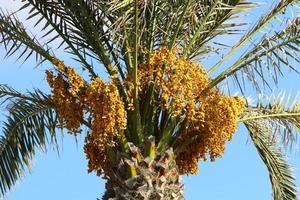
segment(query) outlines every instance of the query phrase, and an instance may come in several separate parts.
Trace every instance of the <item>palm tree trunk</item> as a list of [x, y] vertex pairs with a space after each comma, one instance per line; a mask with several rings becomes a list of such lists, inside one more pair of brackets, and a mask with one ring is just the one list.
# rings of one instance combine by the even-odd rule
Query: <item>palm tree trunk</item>
[[172, 149], [168, 149], [163, 155], [154, 156], [153, 158], [149, 157], [143, 158], [139, 153], [139, 148], [134, 147], [134, 156], [130, 158], [122, 157], [116, 170], [112, 169], [107, 179], [106, 187], [106, 191], [102, 199], [105, 200], [183, 200], [183, 185], [181, 182], [181, 177], [175, 163], [173, 151]]

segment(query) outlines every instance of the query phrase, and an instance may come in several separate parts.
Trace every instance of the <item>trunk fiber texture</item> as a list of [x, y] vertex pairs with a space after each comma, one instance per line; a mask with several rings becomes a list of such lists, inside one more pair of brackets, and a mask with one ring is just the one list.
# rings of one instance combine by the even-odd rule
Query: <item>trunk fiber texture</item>
[[141, 156], [139, 148], [131, 146], [131, 152], [135, 155], [130, 158], [126, 157], [120, 158], [116, 169], [112, 169], [107, 179], [106, 187], [106, 191], [102, 198], [104, 200], [183, 200], [183, 185], [181, 182], [181, 177], [178, 171], [174, 158], [173, 150], [169, 149], [161, 155], [151, 156], [154, 158]]

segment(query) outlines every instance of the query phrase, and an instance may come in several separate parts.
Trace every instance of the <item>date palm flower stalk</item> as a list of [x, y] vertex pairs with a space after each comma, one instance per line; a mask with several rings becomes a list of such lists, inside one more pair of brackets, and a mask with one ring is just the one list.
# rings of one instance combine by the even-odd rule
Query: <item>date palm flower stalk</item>
[[[24, 4], [20, 10], [29, 8], [28, 19], [35, 20], [39, 28], [42, 24], [42, 38], [49, 39], [44, 43], [40, 41], [28, 31], [14, 13], [0, 12], [0, 43], [6, 50], [6, 57], [21, 52], [19, 59], [27, 59], [34, 55], [38, 65], [43, 64], [50, 67], [44, 73], [51, 92], [47, 94], [37, 89], [23, 94], [4, 84], [0, 85], [0, 97], [2, 105], [6, 105], [9, 113], [0, 141], [0, 187], [2, 196], [12, 188], [24, 171], [38, 148], [45, 149], [50, 142], [59, 145], [56, 140], [59, 128], [73, 135], [85, 134], [84, 150], [88, 163], [88, 172], [94, 172], [106, 181], [106, 191], [102, 198], [106, 200], [137, 199], [183, 199], [182, 175], [197, 174], [199, 163], [209, 160], [213, 161], [223, 155], [226, 143], [232, 139], [239, 123], [246, 127], [255, 147], [268, 169], [272, 186], [274, 200], [297, 200], [296, 180], [282, 150], [279, 145], [287, 146], [296, 142], [295, 135], [300, 127], [300, 104], [297, 98], [293, 101], [283, 96], [278, 98], [271, 96], [263, 98], [259, 94], [278, 82], [278, 77], [284, 75], [284, 67], [298, 73], [300, 33], [299, 18], [290, 18], [289, 23], [280, 29], [273, 30], [262, 36], [262, 30], [275, 24], [277, 19], [291, 17], [284, 14], [288, 9], [297, 12], [298, 0], [274, 1], [269, 10], [247, 32], [241, 32], [246, 23], [241, 23], [242, 16], [260, 5], [252, 1], [236, 0], [177, 0], [173, 1], [151, 0], [146, 1], [130, 0], [101, 1], [97, 0], [19, 0]], [[219, 87], [231, 77], [236, 81], [238, 87], [229, 86], [242, 92], [242, 96], [229, 96]], [[54, 54], [59, 40], [58, 47], [63, 49], [77, 62], [71, 67], [62, 58]], [[254, 87], [257, 95], [257, 105], [250, 104], [245, 97], [247, 93], [245, 85]], [[236, 35], [238, 42], [230, 47], [221, 43], [230, 35]], [[215, 64], [209, 67], [204, 60], [208, 56], [214, 56]], [[102, 75], [101, 67], [107, 72], [108, 78]], [[247, 43], [255, 44], [245, 49]], [[84, 70], [79, 71], [76, 63]], [[241, 57], [233, 56], [242, 52]], [[224, 55], [218, 58], [221, 51]]]

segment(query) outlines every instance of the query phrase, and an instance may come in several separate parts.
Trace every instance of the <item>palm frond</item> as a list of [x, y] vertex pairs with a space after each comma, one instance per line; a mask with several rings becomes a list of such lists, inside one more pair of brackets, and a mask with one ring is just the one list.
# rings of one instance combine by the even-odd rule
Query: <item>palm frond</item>
[[46, 144], [51, 141], [53, 143], [57, 144], [56, 139], [55, 131], [58, 121], [52, 106], [50, 104], [44, 103], [46, 95], [38, 91], [28, 94], [28, 97], [6, 86], [1, 86], [0, 91], [0, 97], [9, 100], [8, 107], [8, 114], [6, 122], [4, 122], [2, 131], [3, 133], [0, 138], [0, 183], [1, 195], [3, 195], [12, 188], [17, 181], [22, 177], [26, 168], [30, 168], [30, 162], [34, 155], [37, 149], [46, 150]]
[[30, 56], [35, 55], [37, 63], [41, 63], [46, 60], [51, 60], [52, 56], [50, 52], [51, 49], [46, 45], [40, 44], [36, 38], [28, 33], [23, 25], [14, 14], [10, 14], [3, 12], [5, 11], [0, 10], [0, 44], [4, 45], [6, 52], [6, 56], [10, 56], [16, 53], [20, 55], [17, 59], [24, 58], [26, 61]]
[[245, 113], [240, 119], [241, 122], [247, 122], [252, 120], [256, 120], [263, 119], [269, 121], [274, 128], [275, 132], [282, 132], [282, 139], [285, 145], [289, 144], [293, 145], [296, 141], [297, 137], [296, 133], [300, 131], [300, 101], [298, 97], [293, 100], [289, 97], [285, 99], [285, 95], [281, 95], [280, 97], [276, 98], [273, 96], [260, 99], [258, 104], [253, 107], [249, 107]]
[[247, 42], [249, 41], [256, 35], [264, 28], [275, 20], [279, 18], [279, 17], [287, 8], [292, 6], [297, 7], [300, 1], [296, 0], [284, 0], [282, 1], [278, 1], [274, 2], [268, 12], [266, 12], [254, 26], [246, 33], [244, 35], [240, 40], [222, 59], [211, 68], [208, 72], [210, 74], [216, 70], [217, 69], [230, 58], [237, 51]]
[[296, 18], [283, 30], [275, 33], [272, 37], [266, 37], [262, 38], [261, 42], [241, 58], [237, 61], [229, 68], [212, 81], [210, 85], [212, 86], [217, 84], [231, 75], [235, 75], [236, 80], [239, 82], [245, 82], [241, 79], [247, 78], [259, 92], [261, 89], [260, 85], [263, 84], [270, 87], [271, 81], [276, 84], [278, 83], [278, 77], [283, 75], [283, 67], [285, 67], [299, 73], [295, 66], [300, 63], [300, 59], [299, 55], [300, 49], [299, 47], [300, 43], [300, 18]]
[[[139, 48], [146, 49], [150, 52], [162, 46], [167, 46], [171, 48], [175, 46], [180, 47], [184, 49], [188, 49], [189, 56], [203, 51], [202, 45], [210, 40], [214, 37], [220, 34], [230, 33], [235, 31], [230, 29], [243, 24], [233, 22], [223, 23], [233, 18], [237, 14], [253, 7], [256, 4], [239, 0], [223, 0], [209, 1], [205, 0], [197, 1], [193, 0], [181, 1], [159, 1], [151, 0], [138, 3], [139, 29]], [[96, 1], [97, 6], [107, 18], [107, 34], [110, 34], [109, 38], [120, 47], [124, 46], [133, 49], [134, 45], [132, 41], [134, 41], [134, 11], [135, 6], [134, 1], [120, 0], [116, 1]], [[121, 54], [129, 53], [123, 50]]]
[[26, 19], [30, 19], [33, 17], [39, 17], [35, 25], [36, 26], [42, 23], [44, 23], [42, 30], [47, 32], [41, 36], [43, 38], [47, 36], [50, 37], [51, 33], [53, 35], [47, 42], [48, 45], [58, 39], [63, 39], [60, 42], [58, 47], [60, 47], [64, 44], [67, 44], [66, 50], [70, 49], [68, 52], [76, 56], [74, 59], [81, 63], [89, 72], [91, 76], [96, 77], [96, 75], [92, 65], [88, 63], [86, 58], [87, 54], [85, 53], [84, 49], [77, 47], [72, 41], [72, 36], [70, 33], [70, 29], [74, 29], [75, 27], [74, 23], [72, 22], [72, 18], [66, 13], [62, 4], [58, 1], [49, 1], [27, 0], [21, 0], [25, 4], [19, 9], [22, 10], [28, 8], [30, 8], [28, 15], [30, 16]]
[[228, 35], [237, 33], [241, 31], [241, 26], [245, 25], [245, 23], [235, 22], [233, 20], [238, 14], [240, 18], [241, 13], [249, 10], [256, 6], [255, 3], [238, 0], [216, 0], [206, 5], [201, 2], [199, 4], [200, 10], [195, 10], [193, 14], [195, 18], [195, 22], [192, 21], [188, 27], [189, 31], [185, 31], [186, 39], [182, 38], [180, 39], [185, 42], [184, 46], [185, 50], [184, 55], [191, 58], [201, 55], [201, 51], [204, 49], [203, 45], [210, 41], [217, 36], [224, 35]]
[[269, 139], [272, 137], [272, 128], [270, 124], [267, 120], [261, 119], [255, 119], [257, 120], [247, 121], [245, 124], [250, 134], [252, 140], [262, 160], [265, 164], [269, 172], [270, 180], [272, 185], [273, 195], [273, 200], [297, 200], [297, 194], [296, 179], [291, 168], [290, 164], [286, 161], [285, 157], [279, 149], [277, 144]]
[[[60, 4], [63, 6], [66, 13], [71, 19], [74, 26], [67, 29], [72, 33], [73, 33], [71, 37], [72, 43], [82, 48], [89, 49], [104, 65], [106, 69], [111, 76], [116, 76], [116, 69], [114, 69], [115, 65], [119, 65], [119, 62], [113, 63], [112, 59], [108, 53], [106, 45], [111, 44], [109, 40], [105, 43], [106, 37], [104, 28], [107, 18], [103, 17], [95, 5], [94, 1], [78, 0], [59, 0]], [[120, 70], [119, 73], [123, 73]]]
[[[115, 76], [117, 70], [119, 75], [124, 79], [124, 75], [122, 63], [126, 63], [127, 71], [134, 61], [134, 57], [131, 51], [136, 49], [133, 41], [135, 41], [134, 26], [135, 6], [134, 1], [121, 0], [113, 1], [61, 0], [55, 2], [51, 1], [23, 0], [24, 4], [23, 8], [32, 8], [29, 13], [31, 19], [34, 15], [39, 17], [38, 24], [44, 20], [47, 22], [45, 28], [50, 25], [51, 27], [44, 36], [56, 32], [50, 42], [62, 37], [71, 53], [77, 56], [77, 60], [83, 64], [94, 76], [93, 67], [86, 62], [87, 57], [95, 58], [99, 61], [103, 63], [110, 75]], [[240, 0], [197, 1], [189, 0], [186, 4], [181, 1], [153, 1], [139, 2], [137, 6], [139, 26], [138, 40], [139, 62], [143, 62], [145, 56], [140, 53], [140, 49], [146, 49], [150, 52], [161, 45], [170, 46], [176, 45], [188, 50], [186, 54], [193, 56], [206, 52], [203, 45], [216, 36], [234, 31], [229, 29], [243, 24], [232, 22], [222, 23], [231, 19], [236, 14], [253, 7], [254, 4]], [[175, 20], [180, 17], [180, 21]]]
[[[47, 43], [48, 44], [58, 39], [62, 40], [59, 45], [59, 47], [66, 44], [65, 50], [75, 56], [74, 59], [82, 64], [85, 69], [87, 69], [92, 77], [97, 77], [96, 71], [93, 66], [93, 65], [87, 62], [88, 59], [95, 59], [98, 61], [103, 63], [105, 68], [111, 76], [115, 76], [118, 70], [122, 77], [123, 72], [113, 47], [111, 41], [107, 40], [104, 28], [107, 19], [96, 6], [95, 1], [77, 0], [42, 1], [32, 0], [21, 0], [25, 4], [20, 8], [23, 9], [30, 8], [29, 15], [29, 19], [36, 17], [38, 18], [36, 25], [45, 22], [42, 30], [47, 32], [41, 37], [51, 37]], [[107, 52], [108, 52], [114, 56], [112, 58]], [[117, 65], [117, 69], [115, 69], [115, 65]], [[112, 60], [116, 61], [114, 64]]]

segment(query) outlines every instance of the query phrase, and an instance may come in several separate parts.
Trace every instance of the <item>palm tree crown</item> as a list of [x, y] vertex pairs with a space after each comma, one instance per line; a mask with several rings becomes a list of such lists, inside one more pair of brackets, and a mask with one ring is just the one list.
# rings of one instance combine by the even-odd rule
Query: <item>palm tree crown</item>
[[[88, 160], [88, 170], [96, 172], [107, 180], [105, 199], [140, 198], [148, 197], [158, 199], [161, 194], [166, 199], [181, 198], [182, 187], [178, 180], [179, 175], [197, 173], [199, 161], [221, 157], [227, 141], [231, 140], [239, 122], [245, 125], [253, 142], [269, 172], [272, 185], [274, 199], [297, 200], [297, 189], [291, 169], [279, 147], [279, 143], [293, 142], [294, 135], [300, 127], [300, 102], [269, 97], [259, 99], [259, 94], [275, 86], [285, 67], [298, 74], [300, 33], [299, 18], [285, 15], [287, 9], [295, 11], [300, 4], [298, 0], [288, 0], [274, 1], [268, 12], [246, 32], [241, 32], [245, 24], [238, 21], [243, 14], [260, 5], [254, 2], [242, 0], [150, 0], [146, 1], [128, 0], [20, 0], [23, 4], [20, 10], [29, 8], [28, 18], [37, 20], [35, 26], [41, 26], [42, 38], [47, 38], [46, 43], [39, 40], [26, 29], [14, 13], [0, 12], [0, 45], [4, 46], [7, 57], [19, 53], [18, 59], [26, 60], [35, 55], [37, 65], [44, 63], [54, 66], [45, 72], [52, 93], [46, 94], [38, 89], [23, 94], [6, 85], [0, 85], [0, 97], [2, 105], [6, 105], [9, 113], [0, 141], [0, 183], [1, 193], [5, 194], [16, 182], [29, 164], [37, 148], [46, 148], [48, 136], [56, 144], [57, 129], [64, 129], [76, 136], [84, 125], [89, 130], [86, 136], [84, 150]], [[71, 56], [83, 70], [80, 74], [74, 66], [68, 66], [54, 53], [56, 47], [61, 48]], [[243, 97], [225, 95], [220, 86], [230, 78], [235, 82]], [[266, 34], [261, 34], [265, 28], [274, 24], [279, 18], [289, 21], [281, 30], [276, 29]], [[218, 39], [237, 34], [244, 34], [235, 44], [230, 47]], [[244, 98], [248, 91], [254, 91], [258, 96], [256, 105], [251, 104]], [[205, 59], [208, 55], [218, 60], [211, 66], [206, 66]], [[101, 67], [109, 76], [108, 82], [98, 75]], [[153, 184], [146, 190], [143, 186], [148, 183], [151, 178]], [[235, 61], [233, 55], [245, 51]], [[279, 142], [273, 139], [273, 134], [278, 134]], [[160, 186], [161, 182], [168, 185], [164, 188]], [[156, 177], [168, 177], [165, 181]], [[249, 47], [245, 50], [244, 46], [249, 43]], [[244, 86], [253, 86], [250, 90]], [[149, 188], [154, 190], [147, 194]]]

